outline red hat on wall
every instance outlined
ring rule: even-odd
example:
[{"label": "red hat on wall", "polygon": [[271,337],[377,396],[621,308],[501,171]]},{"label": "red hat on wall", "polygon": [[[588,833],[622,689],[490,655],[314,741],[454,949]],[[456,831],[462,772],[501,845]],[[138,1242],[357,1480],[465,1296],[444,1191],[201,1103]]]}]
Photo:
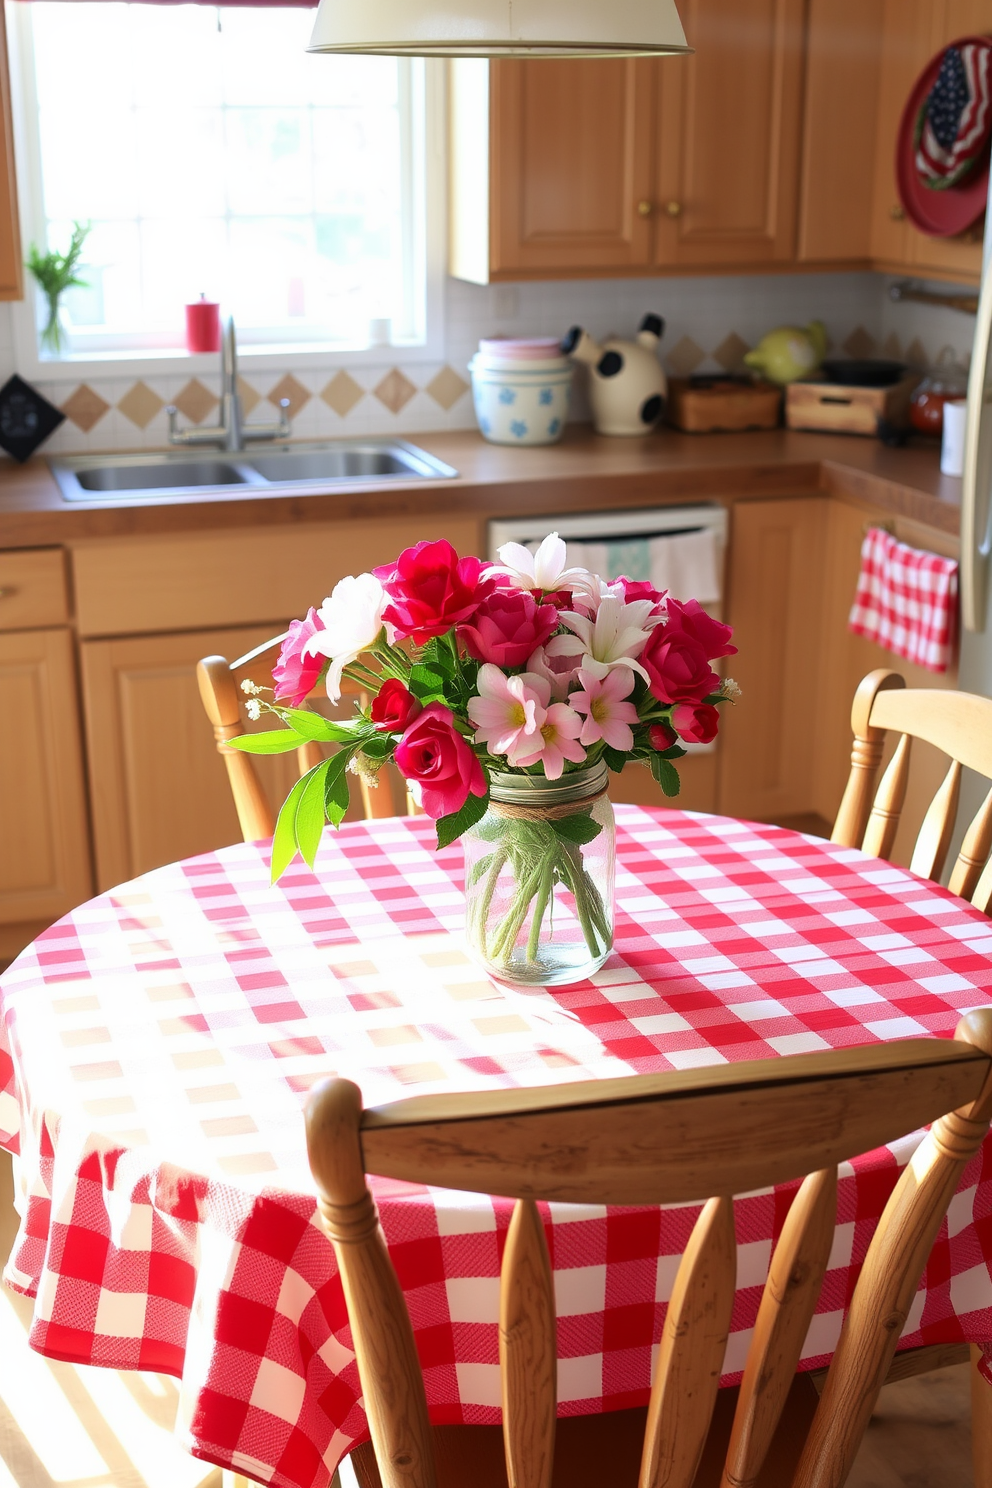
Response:
[{"label": "red hat on wall", "polygon": [[900,199],[909,219],[922,231],[935,236],[952,236],[967,230],[984,212],[988,195],[990,139],[992,135],[992,38],[969,36],[958,39],[932,58],[914,85],[904,109],[897,138],[896,176]]}]

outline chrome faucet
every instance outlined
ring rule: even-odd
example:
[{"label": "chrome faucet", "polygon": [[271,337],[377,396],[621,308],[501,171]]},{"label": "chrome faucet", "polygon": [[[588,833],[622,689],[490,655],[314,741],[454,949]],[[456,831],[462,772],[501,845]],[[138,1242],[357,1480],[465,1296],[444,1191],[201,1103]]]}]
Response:
[{"label": "chrome faucet", "polygon": [[167,407],[170,444],[186,446],[212,445],[231,452],[241,452],[249,442],[274,440],[288,438],[291,432],[291,424],[288,414],[289,398],[280,399],[280,417],[274,424],[249,424],[245,422],[238,384],[236,332],[233,317],[227,320],[222,346],[222,397],[220,423],[211,427],[178,429],[176,422],[178,411],[174,404]]}]

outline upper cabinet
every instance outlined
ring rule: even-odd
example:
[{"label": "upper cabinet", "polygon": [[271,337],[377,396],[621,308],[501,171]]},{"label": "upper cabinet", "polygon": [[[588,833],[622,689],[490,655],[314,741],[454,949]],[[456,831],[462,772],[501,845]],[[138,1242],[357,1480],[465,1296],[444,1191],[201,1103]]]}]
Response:
[{"label": "upper cabinet", "polygon": [[660,269],[777,264],[794,257],[801,120],[805,0],[683,0],[678,9],[694,56],[656,62],[655,189],[650,206],[654,225],[652,264]]},{"label": "upper cabinet", "polygon": [[23,268],[18,213],[11,106],[11,97],[5,23],[2,6],[0,8],[0,162],[0,274],[0,300],[16,300],[23,297]]},{"label": "upper cabinet", "polygon": [[976,281],[980,270],[980,230],[968,241],[931,238],[909,225],[899,207],[894,174],[895,137],[905,98],[928,58],[958,35],[992,30],[991,0],[679,0],[679,10],[694,56],[632,61],[461,61],[450,64],[451,273],[475,281],[823,267],[874,268]]}]

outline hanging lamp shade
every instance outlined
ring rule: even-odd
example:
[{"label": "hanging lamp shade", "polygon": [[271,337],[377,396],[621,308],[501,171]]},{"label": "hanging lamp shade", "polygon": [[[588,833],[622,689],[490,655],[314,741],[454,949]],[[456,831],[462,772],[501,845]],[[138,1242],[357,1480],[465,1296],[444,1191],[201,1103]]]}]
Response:
[{"label": "hanging lamp shade", "polygon": [[617,57],[689,52],[674,0],[447,0],[320,0],[309,52],[438,57]]}]

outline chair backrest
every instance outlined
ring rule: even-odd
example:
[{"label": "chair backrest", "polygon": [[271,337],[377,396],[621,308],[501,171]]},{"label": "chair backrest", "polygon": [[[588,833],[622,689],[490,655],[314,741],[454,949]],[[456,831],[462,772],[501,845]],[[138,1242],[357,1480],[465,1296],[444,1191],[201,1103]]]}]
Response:
[{"label": "chair backrest", "polygon": [[[857,689],[852,706],[853,743],[851,769],[831,840],[882,858],[889,857],[898,828],[908,780],[912,739],[923,739],[950,757],[950,766],[922,821],[910,865],[912,872],[935,881],[941,877],[954,831],[963,765],[992,781],[992,699],[957,691],[930,689],[906,689],[902,675],[882,668],[867,675]],[[990,789],[967,830],[949,880],[949,889],[988,913],[992,897],[992,864],[988,863],[992,840],[992,793]],[[900,735],[892,758],[875,792],[875,779],[889,729]]]},{"label": "chair backrest", "polygon": [[774,1252],[746,1364],[723,1480],[725,1487],[754,1484],[788,1395],[830,1253],[836,1219],[837,1163],[935,1121],[890,1198],[871,1243],[794,1481],[795,1488],[838,1488],[848,1473],[947,1205],[992,1116],[992,1008],[963,1017],[952,1040],[910,1040],[705,1069],[550,1087],[418,1097],[364,1112],[356,1085],[336,1078],[313,1092],[307,1107],[307,1138],[321,1221],[336,1250],[377,1462],[384,1488],[432,1488],[436,1482],[424,1387],[403,1294],[389,1257],[364,1173],[517,1198],[502,1262],[499,1338],[505,1451],[510,1488],[550,1488],[555,1428],[555,1315],[550,1262],[536,1199],[623,1204],[705,1201],[680,1264],[666,1316],[647,1418],[639,1488],[691,1488],[716,1401],[735,1292],[736,1254],[732,1195],[805,1175]]},{"label": "chair backrest", "polygon": [[[224,760],[244,841],[253,841],[273,835],[276,817],[251,756],[229,746],[227,741],[247,730],[236,674],[254,661],[267,659],[270,652],[277,654],[285,635],[278,635],[232,662],[219,655],[208,656],[197,663],[197,677],[201,699],[213,730],[217,748]],[[393,816],[394,809],[391,791],[385,783],[383,788],[372,789],[359,777],[364,816],[369,819]],[[318,743],[306,743],[296,751],[301,776],[319,763],[324,756]],[[345,681],[342,686],[342,697],[359,701],[364,707],[367,695]]]}]

